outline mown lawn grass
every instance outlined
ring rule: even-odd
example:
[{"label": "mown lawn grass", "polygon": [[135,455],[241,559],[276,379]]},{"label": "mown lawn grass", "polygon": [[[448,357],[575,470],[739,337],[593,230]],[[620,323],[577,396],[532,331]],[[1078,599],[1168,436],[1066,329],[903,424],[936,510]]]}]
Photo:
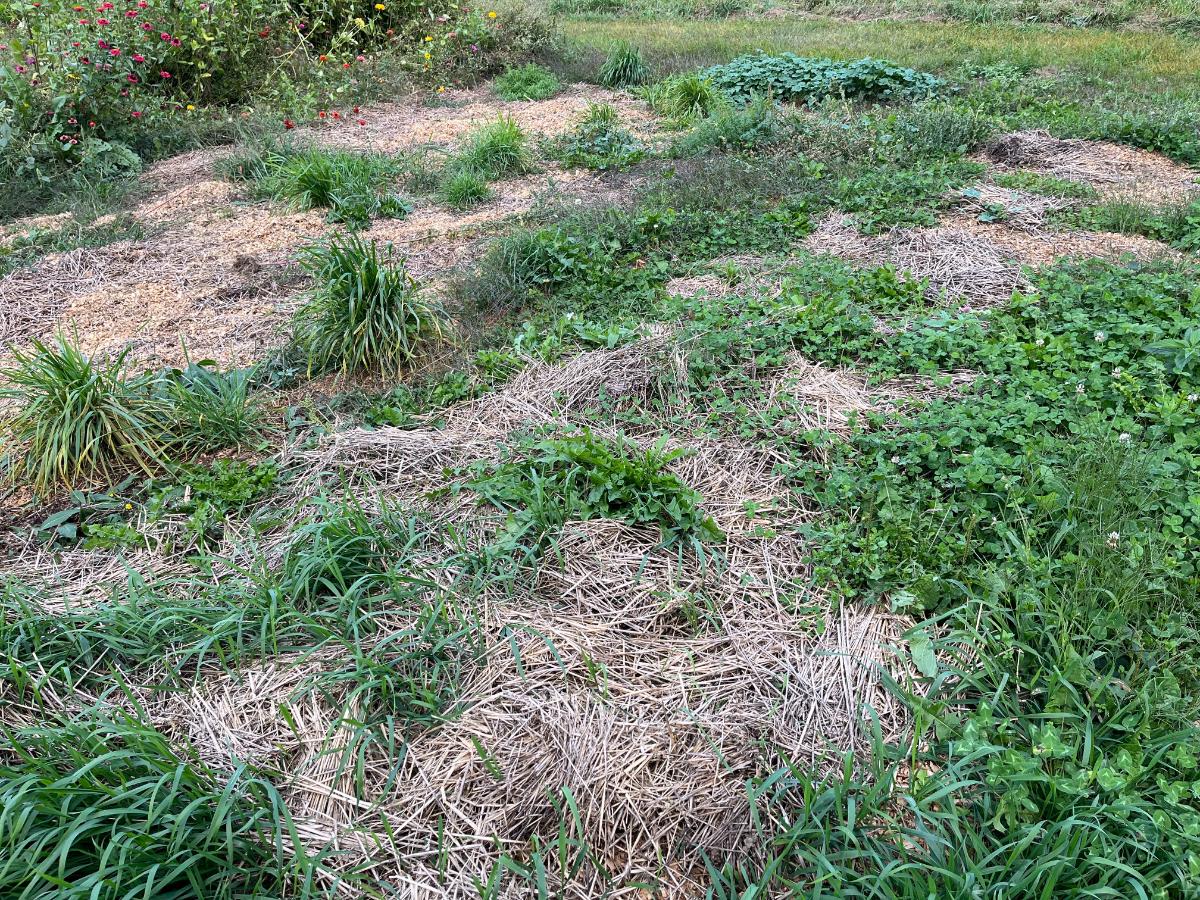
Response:
[{"label": "mown lawn grass", "polygon": [[562,26],[569,39],[584,51],[606,51],[616,40],[636,43],[661,70],[681,71],[724,61],[755,50],[849,59],[866,56],[884,57],[918,69],[947,70],[963,65],[990,65],[1005,63],[1030,68],[1070,69],[1079,75],[1108,80],[1112,86],[1138,91],[1158,87],[1189,89],[1200,88],[1200,42],[1168,33],[1065,28],[1036,25],[1009,25],[881,20],[848,21],[827,17],[802,18],[706,20],[566,19]]}]

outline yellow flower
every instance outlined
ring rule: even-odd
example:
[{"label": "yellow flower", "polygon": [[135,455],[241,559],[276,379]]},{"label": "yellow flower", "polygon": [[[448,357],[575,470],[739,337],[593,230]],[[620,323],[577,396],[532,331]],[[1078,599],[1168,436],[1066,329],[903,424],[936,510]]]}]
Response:
[{"label": "yellow flower", "polygon": [[382,11],[386,9],[386,4],[382,3],[376,3],[373,7],[377,10]]},{"label": "yellow flower", "polygon": [[423,57],[427,60],[431,59],[431,55],[429,52],[425,52]]},{"label": "yellow flower", "polygon": [[127,502],[124,506],[125,510],[132,510],[133,508],[132,504]]},{"label": "yellow flower", "polygon": [[424,40],[427,42],[431,42],[433,40],[432,36],[425,36]]},{"label": "yellow flower", "polygon": [[360,17],[354,19],[355,25],[361,28],[365,26],[365,21]]},{"label": "yellow flower", "polygon": [[189,103],[186,107],[187,111],[193,111],[195,110],[195,106]]},{"label": "yellow flower", "polygon": [[488,18],[493,19],[497,18],[497,14],[498,15],[496,11],[493,10],[488,12]]},{"label": "yellow flower", "polygon": [[444,85],[439,85],[437,89],[438,94],[439,93],[444,93],[446,89]]}]

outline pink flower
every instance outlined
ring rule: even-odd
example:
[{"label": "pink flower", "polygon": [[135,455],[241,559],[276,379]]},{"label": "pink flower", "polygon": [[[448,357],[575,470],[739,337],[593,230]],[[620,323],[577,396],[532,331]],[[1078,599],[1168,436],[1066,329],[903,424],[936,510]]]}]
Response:
[{"label": "pink flower", "polygon": [[127,77],[128,82],[136,84],[139,80],[137,74],[130,73]]},{"label": "pink flower", "polygon": [[159,74],[161,78],[165,79],[169,79],[172,77],[170,73],[166,71],[160,71]]},{"label": "pink flower", "polygon": [[109,46],[106,40],[101,39],[97,41],[97,47],[100,49],[108,49]]},{"label": "pink flower", "polygon": [[24,65],[18,64],[15,67],[15,69],[18,74],[22,74],[26,71],[26,67]]},{"label": "pink flower", "polygon": [[143,9],[147,8],[149,4],[148,4],[147,0],[140,0],[137,4],[139,8]]},{"label": "pink flower", "polygon": [[132,58],[135,62],[140,63],[145,61],[145,57],[140,54],[135,54]]},{"label": "pink flower", "polygon": [[148,32],[153,30],[153,25],[148,22],[144,22],[141,26],[143,30]]},{"label": "pink flower", "polygon": [[131,112],[131,116],[135,118],[141,118],[143,114],[141,111],[136,111],[136,110]]},{"label": "pink flower", "polygon": [[68,124],[75,125],[77,124],[77,119],[73,117],[71,117],[67,119],[68,123]]},{"label": "pink flower", "polygon": [[111,56],[116,57],[120,56],[122,51],[118,48],[113,47],[109,52]]},{"label": "pink flower", "polygon": [[133,19],[139,15],[139,11],[135,10],[127,10],[125,13],[126,18]]},{"label": "pink flower", "polygon": [[78,24],[84,25],[88,25],[90,24],[89,20],[85,19],[80,19]]},{"label": "pink flower", "polygon": [[173,38],[170,43],[174,47],[181,47],[181,40],[177,38]]},{"label": "pink flower", "polygon": [[361,63],[366,61],[366,57],[363,55],[358,55],[356,58],[357,61]]},{"label": "pink flower", "polygon": [[366,121],[361,118],[357,120],[357,124],[360,126],[364,126],[366,125]]},{"label": "pink flower", "polygon": [[162,32],[160,35],[160,39],[164,41],[171,41],[171,35],[166,32]]}]

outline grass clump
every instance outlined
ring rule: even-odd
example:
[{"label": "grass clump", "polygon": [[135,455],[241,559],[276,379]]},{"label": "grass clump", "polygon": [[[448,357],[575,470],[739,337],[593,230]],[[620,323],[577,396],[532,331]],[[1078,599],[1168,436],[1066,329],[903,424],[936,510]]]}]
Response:
[{"label": "grass clump", "polygon": [[679,123],[690,123],[709,115],[724,102],[724,96],[710,80],[697,73],[688,73],[669,78],[648,91],[651,104],[655,111]]},{"label": "grass clump", "polygon": [[377,244],[352,236],[338,237],[304,250],[302,262],[317,284],[312,298],[298,313],[295,320],[295,340],[307,357],[309,374],[334,369],[344,374],[374,370],[395,376],[404,370],[423,350],[445,338],[446,320],[439,308],[422,296],[419,288],[402,264],[395,264],[390,246],[382,253]]},{"label": "grass clump", "polygon": [[687,453],[683,450],[668,451],[661,443],[646,451],[621,436],[610,442],[585,431],[564,437],[546,439],[510,451],[510,459],[486,474],[481,469],[468,484],[483,500],[511,514],[509,539],[517,545],[531,538],[536,550],[550,533],[569,521],[612,519],[635,525],[658,526],[666,543],[682,540],[719,540],[724,536],[713,520],[700,509],[701,497],[667,469],[671,463]]},{"label": "grass clump", "polygon": [[178,753],[160,733],[128,716],[92,714],[78,721],[56,722],[6,733],[6,758],[0,765],[0,829],[7,848],[0,863],[0,893],[15,897],[57,897],[66,900],[129,896],[226,898],[277,895],[291,877],[304,884],[317,871],[294,836],[288,811],[274,786],[239,767],[230,774],[218,773]]},{"label": "grass clump", "polygon": [[413,208],[405,199],[386,190],[399,173],[396,163],[386,157],[315,148],[299,149],[285,143],[269,141],[249,146],[244,151],[230,157],[221,164],[221,170],[228,179],[253,184],[258,193],[290,204],[299,209],[329,209],[327,221],[358,229],[365,227],[373,217],[404,218]]},{"label": "grass clump", "polygon": [[646,84],[650,79],[650,70],[640,49],[625,41],[620,41],[612,46],[598,74],[598,80],[604,86],[616,89],[636,86]]},{"label": "grass clump", "polygon": [[1018,190],[1041,195],[1076,200],[1093,200],[1098,197],[1098,193],[1094,187],[1085,182],[1072,180],[1030,171],[1016,171],[1005,173],[994,173],[993,180],[998,186],[1013,190]]},{"label": "grass clump", "polygon": [[164,392],[172,407],[177,445],[189,452],[213,451],[242,445],[262,433],[263,410],[250,396],[256,373],[252,368],[221,372],[212,361],[189,363],[184,369],[174,369],[162,374]]},{"label": "grass clump", "polygon": [[156,394],[151,376],[130,376],[126,370],[127,350],[108,362],[95,361],[61,336],[50,346],[36,339],[29,350],[13,349],[14,365],[3,373],[9,384],[0,395],[13,403],[14,413],[6,424],[2,445],[12,476],[27,478],[36,493],[44,493],[57,485],[69,486],[103,477],[123,468],[135,467],[148,471],[159,465],[169,444],[169,404]]},{"label": "grass clump", "polygon": [[463,209],[486,201],[493,195],[486,179],[476,171],[465,169],[449,174],[441,186],[441,195],[444,202],[457,209]]},{"label": "grass clump", "polygon": [[510,101],[527,101],[548,99],[561,89],[561,84],[552,72],[542,66],[531,63],[520,67],[508,69],[493,81],[493,89],[502,99]]},{"label": "grass clump", "polygon": [[466,146],[452,166],[453,170],[473,172],[489,181],[529,173],[533,168],[533,157],[528,138],[515,119],[501,115],[497,120],[478,129],[469,139]]},{"label": "grass clump", "polygon": [[1161,241],[1183,251],[1200,252],[1200,201],[1185,202],[1159,207],[1136,201],[1114,200],[1063,213],[1061,219],[1068,224],[1089,230],[1134,234]]}]

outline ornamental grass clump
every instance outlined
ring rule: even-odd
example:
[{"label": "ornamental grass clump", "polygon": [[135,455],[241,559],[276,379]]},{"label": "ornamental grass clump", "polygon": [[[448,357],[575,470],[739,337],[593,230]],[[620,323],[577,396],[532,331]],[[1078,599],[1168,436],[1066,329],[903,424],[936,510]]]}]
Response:
[{"label": "ornamental grass clump", "polygon": [[26,478],[37,493],[94,481],[115,471],[136,467],[148,471],[159,466],[169,442],[170,403],[155,392],[153,376],[130,376],[125,369],[128,349],[107,362],[91,358],[61,336],[51,345],[35,340],[29,350],[13,349],[14,365],[2,373],[7,385],[0,393],[0,397],[11,402],[13,413],[0,437],[0,453],[8,459],[10,476]]},{"label": "ornamental grass clump", "polygon": [[401,261],[395,262],[390,244],[382,252],[376,242],[354,237],[339,237],[304,249],[301,261],[317,285],[311,298],[298,312],[295,322],[295,340],[307,357],[309,374],[333,370],[345,375],[354,372],[375,370],[392,377],[399,374],[430,346],[441,342],[446,337],[447,321],[443,312],[423,295]]}]

